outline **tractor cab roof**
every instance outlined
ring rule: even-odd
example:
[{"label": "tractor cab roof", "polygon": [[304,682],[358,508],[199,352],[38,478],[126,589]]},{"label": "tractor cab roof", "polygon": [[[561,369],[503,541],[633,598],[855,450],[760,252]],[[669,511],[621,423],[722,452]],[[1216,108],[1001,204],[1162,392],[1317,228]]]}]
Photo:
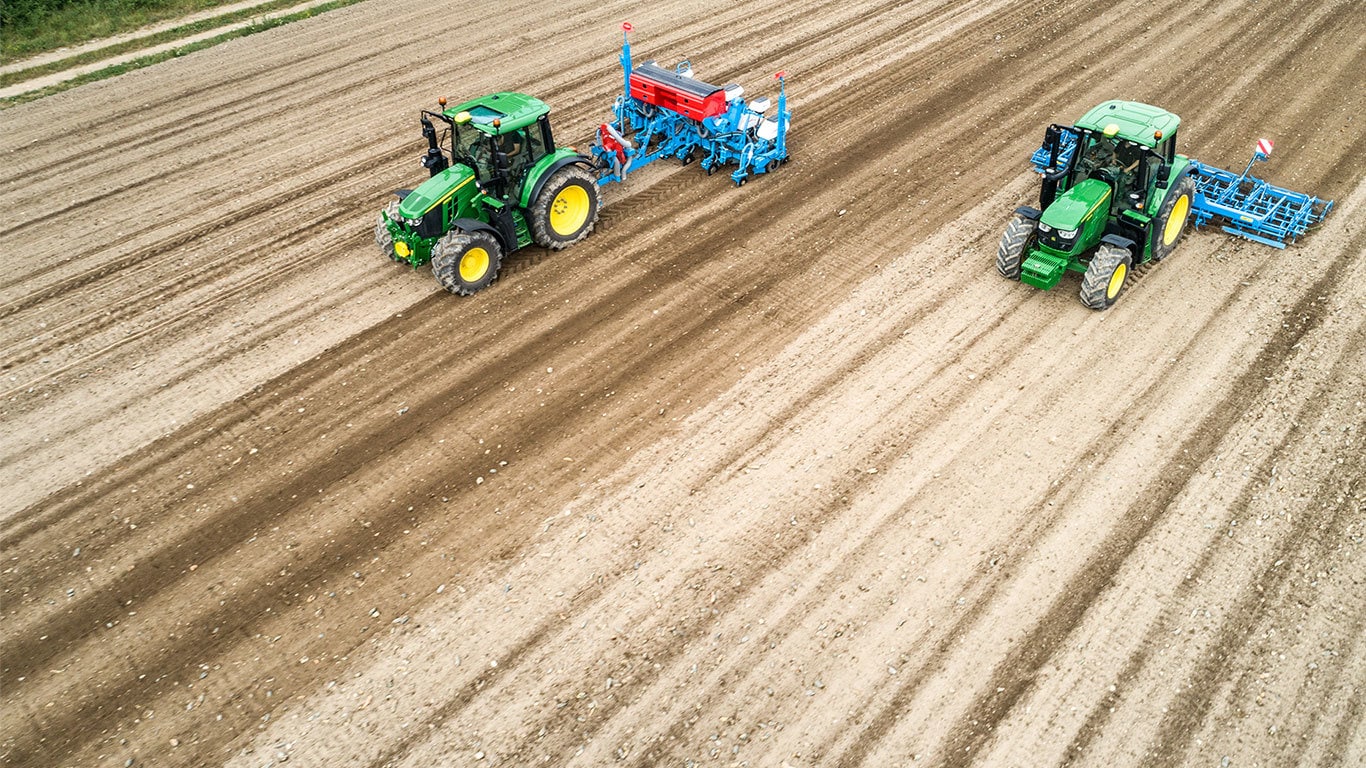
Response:
[{"label": "tractor cab roof", "polygon": [[[474,99],[444,111],[446,116],[454,119],[464,111],[470,114],[469,124],[484,133],[492,135],[496,133],[519,129],[531,124],[550,111],[549,106],[539,99],[525,94],[512,92],[501,92]],[[495,119],[499,121],[499,126],[496,131],[492,123]]]},{"label": "tractor cab roof", "polygon": [[1151,148],[1176,133],[1180,120],[1178,116],[1160,108],[1137,102],[1116,100],[1109,100],[1091,109],[1076,123],[1076,127],[1111,135]]}]

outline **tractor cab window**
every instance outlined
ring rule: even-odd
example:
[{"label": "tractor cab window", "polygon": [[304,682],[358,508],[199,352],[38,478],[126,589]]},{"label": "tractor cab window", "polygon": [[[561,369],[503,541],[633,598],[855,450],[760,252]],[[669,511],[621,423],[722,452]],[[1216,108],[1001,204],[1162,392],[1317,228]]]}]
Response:
[{"label": "tractor cab window", "polygon": [[534,162],[545,156],[548,152],[545,142],[544,134],[539,123],[528,126],[523,130],[528,151],[528,158],[529,162]]},{"label": "tractor cab window", "polygon": [[1115,184],[1118,203],[1123,207],[1140,208],[1143,204],[1144,191],[1146,175],[1145,156],[1149,156],[1142,146],[1130,141],[1121,141],[1115,153],[1116,161]]},{"label": "tractor cab window", "polygon": [[513,180],[520,179],[544,151],[538,151],[539,141],[533,141],[533,134],[525,129],[501,132],[490,138],[490,152],[500,152],[506,156],[509,178]]},{"label": "tractor cab window", "polygon": [[471,126],[461,126],[456,129],[454,141],[455,159],[473,168],[478,178],[482,180],[487,180],[491,178],[491,157],[486,145],[486,135]]},{"label": "tractor cab window", "polygon": [[1169,162],[1174,159],[1173,145],[1173,141],[1171,137],[1167,137],[1153,147],[1153,152],[1158,156],[1165,159]]},{"label": "tractor cab window", "polygon": [[1117,156],[1118,142],[1114,139],[1102,135],[1088,134],[1085,138],[1085,147],[1082,154],[1082,159],[1087,175],[1096,170],[1114,167],[1118,162]]}]

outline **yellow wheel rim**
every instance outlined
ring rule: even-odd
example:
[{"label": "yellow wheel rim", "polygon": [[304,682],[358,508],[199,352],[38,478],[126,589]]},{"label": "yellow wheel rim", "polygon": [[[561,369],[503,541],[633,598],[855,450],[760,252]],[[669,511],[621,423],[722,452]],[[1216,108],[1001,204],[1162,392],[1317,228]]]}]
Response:
[{"label": "yellow wheel rim", "polygon": [[578,232],[584,225],[588,218],[590,210],[590,198],[587,190],[578,185],[570,185],[561,190],[551,202],[549,220],[551,229],[559,236],[570,236]]},{"label": "yellow wheel rim", "polygon": [[404,259],[408,258],[411,254],[411,250],[407,243],[400,241],[395,241],[393,247],[395,254]]},{"label": "yellow wheel rim", "polygon": [[484,248],[474,247],[465,252],[461,257],[459,265],[459,273],[462,280],[470,283],[475,282],[482,278],[488,270],[490,262],[489,254]]},{"label": "yellow wheel rim", "polygon": [[1173,244],[1183,229],[1189,210],[1189,197],[1183,194],[1173,207],[1164,228],[1163,239],[1163,244],[1167,246]]},{"label": "yellow wheel rim", "polygon": [[1114,300],[1121,290],[1127,274],[1127,268],[1125,264],[1121,263],[1115,269],[1109,281],[1107,289],[1107,300]]}]

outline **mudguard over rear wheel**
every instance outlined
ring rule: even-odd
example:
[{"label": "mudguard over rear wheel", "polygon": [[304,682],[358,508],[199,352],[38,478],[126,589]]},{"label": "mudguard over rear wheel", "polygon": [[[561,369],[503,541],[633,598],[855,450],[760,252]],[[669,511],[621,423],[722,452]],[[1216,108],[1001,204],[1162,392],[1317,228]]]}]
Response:
[{"label": "mudguard over rear wheel", "polygon": [[449,292],[460,295],[469,295],[491,284],[496,278],[501,265],[502,249],[497,239],[486,231],[467,232],[452,230],[435,243],[432,249],[432,271],[439,283]]},{"label": "mudguard over rear wheel", "polygon": [[1080,294],[1081,302],[1087,307],[1100,311],[1107,309],[1115,303],[1126,286],[1129,270],[1132,264],[1132,257],[1129,250],[1103,242],[1093,257],[1083,278]]},{"label": "mudguard over rear wheel", "polygon": [[559,250],[582,240],[591,232],[597,220],[600,201],[597,184],[593,176],[584,168],[569,164],[555,172],[546,182],[530,208],[529,225],[535,242],[542,247]]},{"label": "mudguard over rear wheel", "polygon": [[1008,225],[999,244],[996,260],[997,271],[1009,280],[1020,280],[1022,261],[1035,232],[1035,222],[1019,214],[1015,214]]}]

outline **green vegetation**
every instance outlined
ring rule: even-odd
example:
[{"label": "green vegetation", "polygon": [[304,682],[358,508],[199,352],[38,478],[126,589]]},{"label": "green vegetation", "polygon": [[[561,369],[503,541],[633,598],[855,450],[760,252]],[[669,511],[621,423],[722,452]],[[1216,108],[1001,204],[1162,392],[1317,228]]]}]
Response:
[{"label": "green vegetation", "polygon": [[143,26],[230,3],[236,0],[4,0],[0,5],[0,60],[6,61],[133,30]]},{"label": "green vegetation", "polygon": [[259,5],[168,29],[158,33],[125,42],[99,48],[95,50],[6,74],[0,75],[0,87],[6,86],[115,56],[177,40],[299,4],[303,0],[272,0]]},{"label": "green vegetation", "polygon": [[[177,47],[171,50],[149,55],[98,70],[49,87],[0,100],[0,108],[30,101],[87,83],[104,79],[214,46],[228,40],[249,35],[360,2],[362,0],[335,0],[303,11],[262,20],[211,38]],[[50,68],[40,67],[28,69],[5,78],[0,78],[1,85],[42,75]],[[191,24],[164,33],[173,39],[200,31],[198,24]],[[204,29],[211,29],[229,22],[215,20],[200,22]],[[60,71],[81,62],[68,59],[50,71]],[[297,5],[301,0],[279,0],[278,6]],[[111,54],[107,47],[93,58],[104,58]],[[258,6],[242,16],[258,15],[262,10]],[[140,48],[154,43],[129,44],[130,49]],[[200,3],[201,6],[223,3]],[[233,13],[232,20],[241,20]]]}]

